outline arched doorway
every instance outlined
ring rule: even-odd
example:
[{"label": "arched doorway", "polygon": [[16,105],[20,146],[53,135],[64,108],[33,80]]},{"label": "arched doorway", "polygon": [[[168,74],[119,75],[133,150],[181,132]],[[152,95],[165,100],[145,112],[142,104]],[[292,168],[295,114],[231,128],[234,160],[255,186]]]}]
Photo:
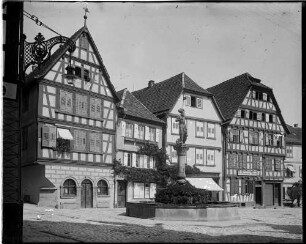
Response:
[{"label": "arched doorway", "polygon": [[81,207],[84,208],[92,208],[93,206],[93,187],[91,181],[87,179],[85,179],[81,184],[82,189],[81,190]]}]

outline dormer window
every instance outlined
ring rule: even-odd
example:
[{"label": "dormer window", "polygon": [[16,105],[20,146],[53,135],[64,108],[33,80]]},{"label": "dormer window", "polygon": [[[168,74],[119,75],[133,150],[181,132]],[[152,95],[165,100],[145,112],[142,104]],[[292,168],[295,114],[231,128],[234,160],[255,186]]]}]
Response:
[{"label": "dormer window", "polygon": [[194,96],[186,95],[185,98],[186,100],[185,105],[188,106],[196,108],[203,108],[203,102],[202,98],[201,98]]}]

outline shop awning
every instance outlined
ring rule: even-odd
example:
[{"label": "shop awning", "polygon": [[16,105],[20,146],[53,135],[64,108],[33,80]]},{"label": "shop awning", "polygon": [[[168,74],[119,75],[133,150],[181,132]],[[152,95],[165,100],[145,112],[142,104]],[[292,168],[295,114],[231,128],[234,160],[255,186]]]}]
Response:
[{"label": "shop awning", "polygon": [[190,185],[191,184],[197,188],[204,189],[210,191],[223,191],[223,189],[216,183],[215,182],[212,178],[187,178],[185,179],[189,181]]},{"label": "shop awning", "polygon": [[68,129],[65,129],[57,128],[57,133],[58,137],[64,139],[69,140],[73,140],[73,137]]},{"label": "shop awning", "polygon": [[288,165],[287,168],[288,169],[292,172],[293,172],[297,171],[293,168],[293,166]]}]

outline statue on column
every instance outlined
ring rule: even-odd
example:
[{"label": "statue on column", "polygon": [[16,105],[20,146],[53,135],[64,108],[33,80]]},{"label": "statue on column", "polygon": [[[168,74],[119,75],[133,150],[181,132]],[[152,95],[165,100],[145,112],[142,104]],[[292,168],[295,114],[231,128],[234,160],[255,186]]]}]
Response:
[{"label": "statue on column", "polygon": [[181,142],[179,143],[185,144],[188,135],[187,134],[187,129],[185,115],[185,110],[182,108],[181,107],[178,111],[180,114],[176,119],[177,122],[179,122],[179,132],[180,138],[178,140]]}]

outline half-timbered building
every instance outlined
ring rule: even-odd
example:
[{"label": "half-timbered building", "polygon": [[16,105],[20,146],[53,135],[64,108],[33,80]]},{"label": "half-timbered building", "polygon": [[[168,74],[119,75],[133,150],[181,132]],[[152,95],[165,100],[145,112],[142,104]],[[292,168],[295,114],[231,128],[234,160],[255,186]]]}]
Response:
[{"label": "half-timbered building", "polygon": [[[117,96],[101,57],[89,31],[86,25],[72,35],[70,39],[75,42],[76,48],[73,53],[69,56],[68,45],[60,45],[52,55],[39,66],[30,65],[26,71],[26,85],[23,90],[22,121],[23,144],[22,151],[22,185],[24,200],[41,205],[63,208],[72,208],[113,207],[114,201],[114,179],[112,171],[112,165],[115,154],[115,139],[117,111],[115,105],[119,100]],[[74,78],[73,83],[67,73],[67,66],[73,67],[76,72],[72,74]]]},{"label": "half-timbered building", "polygon": [[242,205],[251,205],[258,204],[266,206],[277,205],[282,205],[282,185],[284,178],[283,174],[285,154],[285,135],[288,131],[272,89],[265,85],[259,80],[246,73],[207,89],[209,92],[213,93],[225,119],[223,127],[224,151],[225,200],[241,202]]},{"label": "half-timbered building", "polygon": [[[146,144],[152,144],[157,145],[160,149],[162,146],[162,129],[165,122],[159,119],[152,113],[133,95],[126,89],[124,89],[116,93],[121,100],[120,107],[124,109],[118,114],[117,133],[117,148],[116,159],[120,161],[123,166],[134,168],[151,169],[156,170],[156,159],[152,156],[139,153],[140,147]],[[156,191],[156,182],[151,182],[127,181],[124,176],[116,175],[115,184],[115,201],[117,207],[125,207],[126,202],[141,201],[147,201],[154,200]]]},{"label": "half-timbered building", "polygon": [[178,109],[184,108],[186,116],[186,122],[188,133],[188,137],[186,141],[188,148],[186,160],[186,165],[195,166],[201,170],[203,174],[187,176],[191,178],[190,182],[198,187],[206,189],[212,192],[215,199],[221,199],[221,193],[222,189],[217,185],[222,183],[222,135],[221,131],[222,117],[214,98],[212,94],[198,85],[184,73],[180,74],[158,83],[151,80],[146,88],[133,92],[133,94],[153,113],[159,118],[166,122],[163,132],[163,145],[166,149],[171,164],[178,164],[178,157],[174,147],[179,136],[179,125],[176,119],[178,115]]},{"label": "half-timbered building", "polygon": [[291,133],[287,135],[285,139],[286,145],[286,158],[284,164],[285,162],[284,177],[285,177],[283,185],[283,199],[289,199],[288,192],[288,191],[293,185],[295,183],[301,180],[302,180],[302,128],[298,127],[298,124],[294,124],[294,126],[287,125],[288,128],[290,132]]}]

